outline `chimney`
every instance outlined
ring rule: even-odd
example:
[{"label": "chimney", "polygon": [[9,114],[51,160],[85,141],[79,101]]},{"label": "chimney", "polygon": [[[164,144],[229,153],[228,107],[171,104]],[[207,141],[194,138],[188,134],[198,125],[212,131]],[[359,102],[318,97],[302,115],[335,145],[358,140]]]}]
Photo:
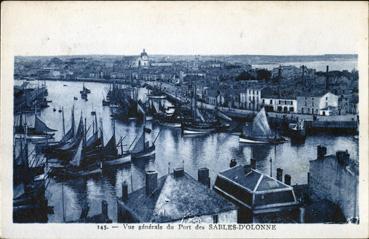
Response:
[{"label": "chimney", "polygon": [[317,159],[324,159],[324,155],[325,156],[327,152],[327,148],[321,145],[318,145],[317,148]]},{"label": "chimney", "polygon": [[256,160],[255,159],[251,159],[251,167],[252,169],[256,169]]},{"label": "chimney", "polygon": [[291,185],[291,176],[289,174],[285,174],[284,179],[284,183],[288,185]]},{"label": "chimney", "polygon": [[127,201],[128,199],[128,185],[126,181],[124,181],[122,185],[122,199],[123,201]]},{"label": "chimney", "polygon": [[174,173],[174,178],[178,178],[184,176],[184,169],[182,168],[176,168],[175,167],[174,171],[173,175]]},{"label": "chimney", "polygon": [[246,175],[247,174],[251,172],[251,167],[252,169],[251,165],[244,165],[244,170]]},{"label": "chimney", "polygon": [[277,179],[278,181],[282,181],[283,171],[283,169],[279,168],[277,168]]},{"label": "chimney", "polygon": [[326,69],[326,92],[328,90],[329,86],[329,78],[328,74],[329,70],[329,66],[327,64]]},{"label": "chimney", "polygon": [[104,199],[101,204],[102,210],[102,214],[104,218],[108,218],[108,204]]},{"label": "chimney", "polygon": [[336,157],[338,161],[341,165],[346,166],[350,163],[349,162],[350,155],[347,150],[345,151],[337,151],[336,153]]},{"label": "chimney", "polygon": [[157,187],[157,179],[158,173],[156,171],[150,170],[148,171],[146,171],[146,194],[148,195],[153,193]]},{"label": "chimney", "polygon": [[207,168],[200,168],[198,171],[198,181],[203,184],[209,188],[210,188],[210,184],[209,169]]}]

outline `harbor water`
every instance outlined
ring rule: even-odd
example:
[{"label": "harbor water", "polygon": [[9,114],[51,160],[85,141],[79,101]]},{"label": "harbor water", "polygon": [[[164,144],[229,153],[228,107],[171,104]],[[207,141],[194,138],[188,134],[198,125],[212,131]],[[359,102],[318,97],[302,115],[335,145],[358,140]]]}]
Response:
[{"label": "harbor water", "polygon": [[[293,145],[289,142],[275,146],[254,146],[238,144],[238,136],[226,133],[217,133],[194,137],[182,136],[180,128],[169,128],[161,126],[153,122],[147,122],[152,127],[151,142],[159,135],[155,143],[156,147],[156,153],[155,158],[135,161],[129,166],[123,167],[109,172],[105,172],[100,176],[75,180],[59,181],[52,179],[47,189],[46,194],[50,204],[54,209],[54,213],[49,215],[49,222],[78,221],[83,207],[88,205],[90,209],[88,215],[92,216],[101,212],[101,200],[107,200],[109,216],[116,223],[116,196],[121,197],[121,185],[125,180],[129,185],[129,192],[141,188],[145,182],[145,170],[154,169],[158,171],[160,177],[177,167],[183,167],[188,174],[197,179],[197,169],[204,167],[209,167],[211,182],[213,184],[216,176],[219,172],[229,168],[230,159],[236,159],[239,164],[248,164],[251,158],[257,159],[257,169],[275,178],[277,168],[282,168],[286,174],[290,174],[292,178],[292,185],[299,184],[306,184],[309,167],[309,160],[316,159],[316,146],[321,144],[327,147],[328,154],[332,154],[339,150],[348,150],[352,159],[358,159],[358,143],[350,136],[317,135],[308,137],[303,145]],[[49,106],[40,112],[39,117],[51,128],[58,130],[55,134],[55,140],[59,140],[62,135],[62,114],[58,110],[63,108],[65,117],[65,130],[69,129],[71,122],[71,111],[74,104],[76,125],[77,125],[81,114],[87,119],[87,127],[92,124],[93,118],[90,111],[95,111],[98,118],[102,118],[104,138],[106,144],[113,132],[110,107],[102,105],[102,100],[109,89],[109,85],[101,83],[85,83],[85,86],[91,90],[87,101],[80,99],[80,90],[82,90],[82,83],[78,82],[52,81],[46,81],[47,88],[49,93],[47,99],[52,101]],[[117,141],[122,136],[125,151],[129,148],[132,143],[142,131],[142,123],[131,120],[127,122],[116,121],[115,126]],[[147,89],[141,88],[139,92],[139,98],[146,100]],[[29,124],[33,125],[34,116],[30,113],[27,117]],[[63,200],[64,202],[64,220],[63,217]],[[15,84],[22,84],[16,80]]]}]

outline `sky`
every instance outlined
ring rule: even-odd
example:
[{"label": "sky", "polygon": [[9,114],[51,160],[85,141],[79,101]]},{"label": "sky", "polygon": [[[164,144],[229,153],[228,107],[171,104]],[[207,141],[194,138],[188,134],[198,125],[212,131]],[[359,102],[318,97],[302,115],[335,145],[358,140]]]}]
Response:
[{"label": "sky", "polygon": [[149,54],[196,54],[200,55],[215,54],[243,54],[288,55],[343,54],[358,54],[358,44],[367,26],[367,6],[365,2],[350,3],[346,2],[220,2],[65,2],[5,2],[2,6],[2,36],[5,36],[2,47],[10,47],[16,55],[55,55],[98,54],[137,55],[144,47]]}]

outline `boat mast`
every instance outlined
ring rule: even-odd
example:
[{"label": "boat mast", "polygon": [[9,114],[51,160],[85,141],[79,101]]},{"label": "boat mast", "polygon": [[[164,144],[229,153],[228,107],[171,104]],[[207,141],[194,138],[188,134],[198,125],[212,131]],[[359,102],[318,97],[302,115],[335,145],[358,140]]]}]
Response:
[{"label": "boat mast", "polygon": [[144,118],[143,133],[143,148],[145,151],[146,145],[146,141],[145,137],[146,131],[145,132],[146,128],[146,116],[144,113]]},{"label": "boat mast", "polygon": [[63,138],[65,135],[65,123],[64,114],[64,110],[62,106],[62,117],[63,131]]},{"label": "boat mast", "polygon": [[87,133],[86,126],[86,117],[84,120],[84,134],[83,141],[84,139],[83,145],[86,146],[86,137]]},{"label": "boat mast", "polygon": [[104,147],[104,141],[103,128],[103,124],[102,117],[100,117],[100,125],[101,139],[102,144]]},{"label": "boat mast", "polygon": [[65,215],[64,200],[64,184],[62,181],[62,208],[63,222],[65,222]]}]

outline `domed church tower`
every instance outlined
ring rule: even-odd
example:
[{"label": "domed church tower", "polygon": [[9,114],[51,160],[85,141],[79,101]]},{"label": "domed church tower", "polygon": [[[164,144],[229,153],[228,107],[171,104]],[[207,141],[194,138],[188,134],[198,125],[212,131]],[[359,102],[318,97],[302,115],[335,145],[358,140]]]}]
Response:
[{"label": "domed church tower", "polygon": [[140,55],[140,56],[137,61],[137,66],[140,67],[145,67],[143,68],[149,67],[149,59],[148,55],[145,50],[144,48],[142,52]]}]

